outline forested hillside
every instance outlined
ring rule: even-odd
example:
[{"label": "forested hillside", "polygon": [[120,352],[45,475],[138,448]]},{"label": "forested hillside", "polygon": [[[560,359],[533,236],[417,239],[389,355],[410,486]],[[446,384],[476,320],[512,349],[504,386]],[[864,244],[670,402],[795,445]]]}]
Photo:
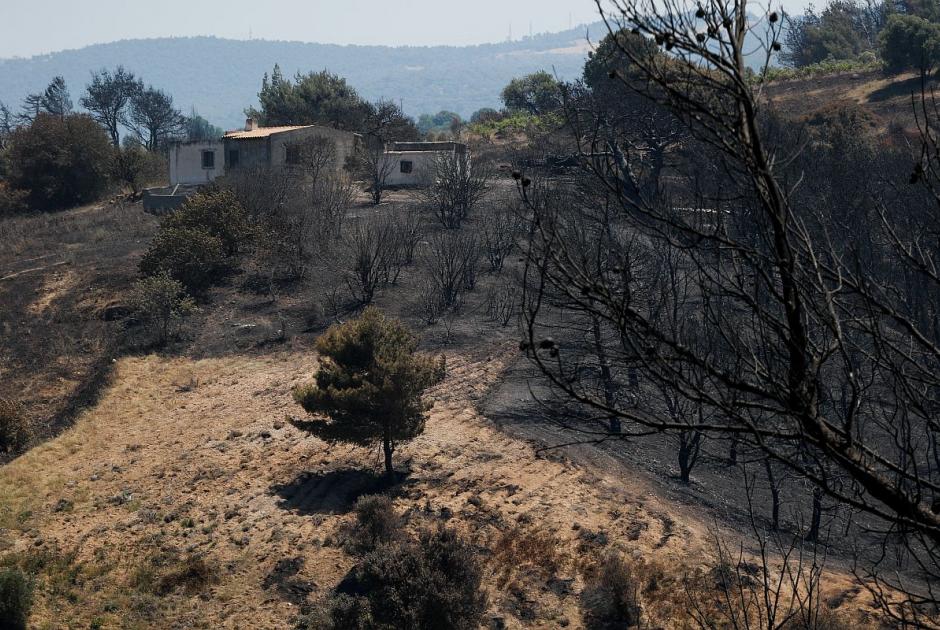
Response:
[{"label": "forested hillside", "polygon": [[602,23],[558,33],[540,35],[520,41],[464,47],[410,47],[348,46],[266,41],[241,41],[204,37],[121,41],[25,59],[0,60],[0,100],[16,109],[27,94],[43,89],[53,76],[62,76],[77,94],[87,84],[93,71],[122,64],[174,96],[175,104],[185,112],[193,107],[214,124],[229,127],[241,124],[245,107],[255,104],[262,76],[278,63],[286,76],[323,68],[345,77],[366,99],[390,99],[401,103],[405,112],[413,116],[448,109],[466,117],[481,107],[498,106],[500,90],[512,79],[543,68],[566,80],[578,77],[588,50],[586,34],[595,41],[605,34]]}]

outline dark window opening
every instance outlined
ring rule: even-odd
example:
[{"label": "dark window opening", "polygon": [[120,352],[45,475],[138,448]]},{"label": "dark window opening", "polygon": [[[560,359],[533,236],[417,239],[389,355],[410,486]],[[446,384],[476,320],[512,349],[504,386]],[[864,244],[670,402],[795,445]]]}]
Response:
[{"label": "dark window opening", "polygon": [[412,173],[413,169],[413,161],[406,161],[404,160],[400,162],[400,173],[407,174]]},{"label": "dark window opening", "polygon": [[230,168],[238,166],[239,162],[239,150],[229,150],[229,166]]},{"label": "dark window opening", "polygon": [[215,152],[213,151],[207,150],[202,152],[202,169],[215,169]]},{"label": "dark window opening", "polygon": [[299,147],[295,145],[291,145],[286,147],[286,163],[290,165],[294,165],[299,164],[301,160]]}]

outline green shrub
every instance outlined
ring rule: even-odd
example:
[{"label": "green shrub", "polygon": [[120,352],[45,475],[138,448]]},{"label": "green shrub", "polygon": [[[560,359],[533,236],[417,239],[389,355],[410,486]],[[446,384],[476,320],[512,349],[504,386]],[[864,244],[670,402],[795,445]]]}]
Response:
[{"label": "green shrub", "polygon": [[32,602],[32,587],[28,579],[19,569],[14,568],[0,569],[0,627],[4,630],[23,630],[27,629],[27,623]]},{"label": "green shrub", "polygon": [[8,154],[9,171],[8,180],[11,188],[28,191],[28,203],[31,209],[44,210],[61,208],[94,201],[108,188],[113,149],[107,134],[90,116],[77,114],[60,116],[41,113],[29,125],[16,129],[10,136]]},{"label": "green shrub", "polygon": [[28,443],[31,436],[29,425],[21,406],[11,400],[0,399],[0,453],[7,453],[19,451]]},{"label": "green shrub", "polygon": [[485,593],[481,590],[482,570],[473,548],[451,530],[441,529],[432,532],[425,532],[417,542],[400,542],[380,546],[364,558],[339,588],[347,597],[334,599],[329,615],[336,630],[357,630],[364,627],[373,630],[409,629],[466,630],[477,628],[487,605]]},{"label": "green shrub", "polygon": [[164,270],[157,274],[137,281],[132,289],[129,301],[129,305],[135,317],[150,330],[158,344],[165,344],[174,328],[181,319],[197,309],[192,299],[186,295],[182,283],[174,279]]},{"label": "green shrub", "polygon": [[115,149],[111,164],[111,175],[115,182],[125,185],[136,195],[148,184],[164,181],[167,176],[165,159],[161,154],[149,151],[137,144],[120,149]]},{"label": "green shrub", "polygon": [[354,509],[356,517],[356,542],[359,549],[371,550],[380,544],[390,542],[399,535],[401,526],[401,518],[394,509],[392,501],[385,495],[368,495],[359,498],[356,503]]},{"label": "green shrub", "polygon": [[154,276],[165,273],[182,284],[188,292],[198,295],[204,293],[227,269],[227,260],[224,254],[222,242],[220,238],[201,228],[175,228],[160,229],[140,262],[140,270],[146,276]]},{"label": "green shrub", "polygon": [[752,73],[748,75],[754,83],[793,80],[853,72],[864,72],[883,69],[883,63],[868,50],[855,59],[831,59],[808,65],[795,68],[782,68],[776,67],[768,68],[765,74]]},{"label": "green shrub", "polygon": [[204,230],[220,240],[225,256],[234,256],[251,240],[252,232],[245,209],[232,191],[221,189],[210,189],[192,196],[177,210],[165,218],[161,224],[161,229],[199,229]]}]

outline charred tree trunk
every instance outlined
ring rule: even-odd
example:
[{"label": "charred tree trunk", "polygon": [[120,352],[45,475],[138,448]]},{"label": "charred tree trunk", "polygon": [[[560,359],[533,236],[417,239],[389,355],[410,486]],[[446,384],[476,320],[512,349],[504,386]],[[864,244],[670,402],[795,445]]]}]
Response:
[{"label": "charred tree trunk", "polygon": [[[603,341],[601,335],[600,320],[597,316],[592,314],[591,319],[592,334],[600,368],[601,378],[604,396],[605,404],[608,408],[613,408],[616,402],[615,393],[615,384],[612,375],[609,359],[603,345]],[[621,431],[621,423],[619,418],[615,416],[611,416],[609,420],[609,431],[613,434],[619,434]]]},{"label": "charred tree trunk", "polygon": [[779,482],[774,473],[772,463],[770,458],[765,458],[764,461],[767,478],[771,494],[772,505],[771,508],[772,528],[776,532],[779,528],[780,498],[780,489]]},{"label": "charred tree trunk", "polygon": [[812,542],[818,541],[821,523],[822,509],[822,490],[819,488],[814,486],[813,490],[812,513],[810,530],[808,534],[807,539]]},{"label": "charred tree trunk", "polygon": [[383,439],[383,446],[386,477],[390,479],[394,478],[394,472],[392,456],[394,449],[392,442],[391,431],[390,425],[386,424]]}]

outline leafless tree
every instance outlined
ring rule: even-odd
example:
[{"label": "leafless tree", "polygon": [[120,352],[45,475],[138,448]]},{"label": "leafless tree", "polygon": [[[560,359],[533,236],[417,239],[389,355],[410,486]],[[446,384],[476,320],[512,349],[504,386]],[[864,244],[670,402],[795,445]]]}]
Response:
[{"label": "leafless tree", "polygon": [[491,286],[487,293],[486,302],[486,310],[488,319],[497,323],[504,327],[508,325],[516,319],[519,310],[520,290],[516,282],[504,282],[500,284]]},{"label": "leafless tree", "polygon": [[473,164],[468,154],[455,151],[439,155],[428,167],[429,172],[424,175],[428,185],[417,190],[418,198],[433,211],[445,228],[459,228],[485,196],[490,176],[488,167],[481,164]]},{"label": "leafless tree", "polygon": [[523,233],[525,221],[521,208],[514,206],[498,204],[486,208],[482,214],[480,230],[483,249],[491,273],[498,273],[502,270],[505,260],[517,246],[517,241]]},{"label": "leafless tree", "polygon": [[[821,588],[828,559],[825,545],[778,533],[764,531],[753,517],[749,521],[748,543],[756,549],[750,554],[743,543],[730,543],[722,538],[715,529],[712,534],[714,556],[709,573],[686,576],[685,590],[689,603],[689,615],[694,624],[703,630],[726,628],[737,630],[783,630],[793,628],[814,629],[848,627],[848,621],[839,619],[827,605]],[[747,482],[745,491],[750,498],[754,486]]]},{"label": "leafless tree", "polygon": [[424,255],[424,266],[428,276],[432,279],[438,293],[440,308],[445,309],[452,308],[459,304],[459,299],[464,292],[473,289],[479,263],[480,251],[476,238],[473,234],[458,232],[439,232],[431,237]]},{"label": "leafless tree", "polygon": [[384,143],[374,138],[370,138],[358,145],[354,158],[355,162],[355,172],[367,182],[373,205],[379,205],[383,198],[387,185],[387,181],[397,163],[390,159],[386,153]]},{"label": "leafless tree", "polygon": [[376,218],[358,218],[348,226],[344,238],[350,259],[348,264],[350,268],[346,273],[346,283],[355,299],[362,304],[371,303],[378,288],[386,280],[388,271],[387,260],[389,255],[388,240],[388,223]]}]

